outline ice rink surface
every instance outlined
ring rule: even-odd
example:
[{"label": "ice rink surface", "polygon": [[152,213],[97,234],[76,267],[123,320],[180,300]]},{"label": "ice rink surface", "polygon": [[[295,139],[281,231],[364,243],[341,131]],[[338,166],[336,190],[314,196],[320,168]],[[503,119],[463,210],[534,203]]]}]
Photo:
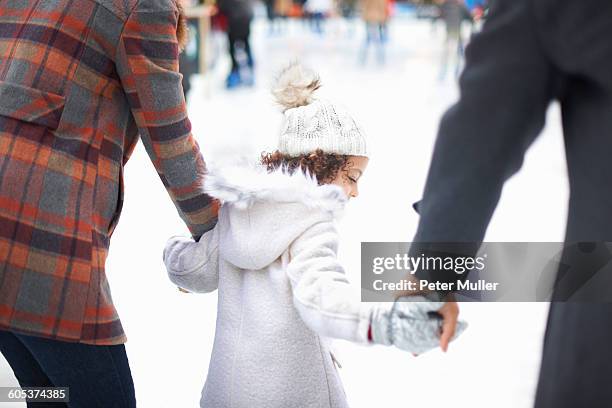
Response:
[{"label": "ice rink surface", "polygon": [[[365,33],[358,19],[351,25],[341,21],[329,21],[324,37],[313,33],[297,21],[288,25],[282,35],[269,35],[265,20],[259,19],[253,24],[253,44],[257,67],[256,87],[227,92],[222,85],[230,63],[221,48],[221,57],[205,79],[196,80],[189,96],[189,109],[194,132],[208,160],[230,160],[238,156],[257,157],[261,151],[273,148],[281,117],[268,92],[276,71],[295,58],[319,71],[324,84],[320,95],[349,107],[368,133],[372,154],[369,168],[360,184],[361,197],[351,202],[341,222],[341,257],[356,288],[360,278],[360,241],[411,241],[419,218],[410,205],[420,198],[440,117],[459,95],[452,75],[440,82],[440,51],[444,36],[443,28],[433,29],[428,22],[399,17],[391,24],[386,65],[379,65],[373,56],[364,66],[358,60]],[[179,293],[166,277],[162,262],[162,250],[168,236],[186,233],[141,144],[125,168],[126,195],[122,218],[113,238],[107,265],[113,296],[129,338],[127,346],[140,408],[196,407],[207,370],[214,333],[216,310],[216,293],[201,295]],[[444,354],[437,350],[418,357],[383,347],[363,347],[341,342],[334,344],[346,392],[353,408],[392,407],[531,408],[536,385],[547,304],[462,304],[462,317],[470,323],[470,329]],[[486,237],[486,241],[562,241],[564,233],[568,191],[558,108],[552,106],[546,130],[529,151],[522,170],[507,183]],[[4,359],[0,363],[0,386],[16,384]],[[483,106],[483,116],[505,107],[501,94],[499,106]]]}]

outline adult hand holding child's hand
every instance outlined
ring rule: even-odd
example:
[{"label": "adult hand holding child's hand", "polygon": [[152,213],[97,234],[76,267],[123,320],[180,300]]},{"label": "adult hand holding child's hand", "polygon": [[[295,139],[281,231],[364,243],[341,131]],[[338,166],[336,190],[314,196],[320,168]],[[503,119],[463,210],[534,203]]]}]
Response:
[{"label": "adult hand holding child's hand", "polygon": [[467,326],[466,322],[458,321],[458,308],[456,302],[432,302],[421,296],[400,297],[393,303],[385,303],[378,306],[372,312],[371,324],[372,342],[387,345],[393,345],[403,350],[416,354],[420,354],[435,348],[439,345],[443,351],[447,350],[449,342],[459,336]]}]

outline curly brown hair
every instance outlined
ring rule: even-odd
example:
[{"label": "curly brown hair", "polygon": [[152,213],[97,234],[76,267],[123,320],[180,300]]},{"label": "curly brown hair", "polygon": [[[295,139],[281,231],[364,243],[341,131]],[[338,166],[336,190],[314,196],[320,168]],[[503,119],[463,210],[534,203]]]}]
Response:
[{"label": "curly brown hair", "polygon": [[279,151],[268,153],[264,152],[261,156],[261,163],[266,166],[267,170],[270,172],[284,167],[288,173],[292,174],[298,169],[315,177],[319,185],[330,183],[335,180],[339,172],[348,169],[350,165],[349,156],[331,153],[326,153],[320,149],[315,150],[317,151],[297,156],[290,156]]},{"label": "curly brown hair", "polygon": [[176,32],[178,41],[179,51],[182,52],[185,48],[189,40],[189,31],[187,21],[187,17],[186,17],[184,8],[180,0],[176,0],[175,3],[178,9],[179,13],[178,22]]}]

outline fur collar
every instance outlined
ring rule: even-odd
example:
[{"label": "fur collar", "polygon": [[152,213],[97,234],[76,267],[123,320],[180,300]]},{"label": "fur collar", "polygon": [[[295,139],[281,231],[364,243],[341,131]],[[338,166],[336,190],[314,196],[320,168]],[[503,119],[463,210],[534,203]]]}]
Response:
[{"label": "fur collar", "polygon": [[207,194],[217,199],[223,204],[229,204],[241,209],[245,209],[258,202],[283,203],[301,203],[310,208],[320,209],[337,213],[342,211],[348,199],[345,193],[338,185],[325,185],[319,186],[313,176],[296,170],[292,176],[282,169],[268,173],[264,165],[243,164],[239,165],[233,164],[220,167],[210,165],[204,183],[204,188]]}]

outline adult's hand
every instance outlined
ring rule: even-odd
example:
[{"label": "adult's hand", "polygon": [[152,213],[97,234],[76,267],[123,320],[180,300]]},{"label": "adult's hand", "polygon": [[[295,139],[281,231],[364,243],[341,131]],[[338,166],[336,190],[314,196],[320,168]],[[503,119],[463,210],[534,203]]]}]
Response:
[{"label": "adult's hand", "polygon": [[[440,336],[440,346],[443,352],[447,352],[449,344],[456,332],[458,321],[459,311],[459,307],[452,294],[445,295],[446,300],[443,306],[437,311],[442,317],[443,321]],[[413,290],[395,291],[395,297],[398,298],[404,296],[424,296],[426,297],[432,293],[428,290],[418,290]],[[405,278],[408,280],[414,281],[416,286],[417,279],[412,275],[410,275]]]},{"label": "adult's hand", "polygon": [[443,320],[441,332],[440,337],[440,346],[443,352],[447,352],[449,344],[455,333],[457,325],[459,313],[459,307],[456,301],[452,300],[448,300],[437,312],[442,316]]}]

